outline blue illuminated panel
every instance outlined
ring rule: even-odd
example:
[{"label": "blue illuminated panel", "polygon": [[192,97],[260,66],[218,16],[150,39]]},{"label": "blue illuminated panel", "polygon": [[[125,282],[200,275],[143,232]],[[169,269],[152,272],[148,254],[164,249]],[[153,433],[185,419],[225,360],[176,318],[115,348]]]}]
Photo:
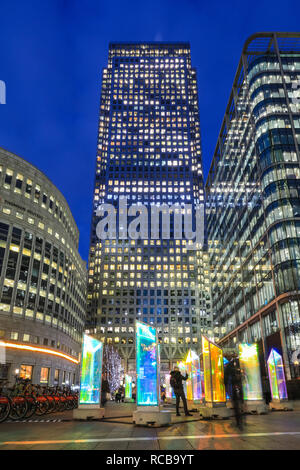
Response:
[{"label": "blue illuminated panel", "polygon": [[136,322],[136,348],[137,382],[137,406],[158,406],[159,402],[158,397],[158,347],[156,335],[156,328],[140,322]]}]

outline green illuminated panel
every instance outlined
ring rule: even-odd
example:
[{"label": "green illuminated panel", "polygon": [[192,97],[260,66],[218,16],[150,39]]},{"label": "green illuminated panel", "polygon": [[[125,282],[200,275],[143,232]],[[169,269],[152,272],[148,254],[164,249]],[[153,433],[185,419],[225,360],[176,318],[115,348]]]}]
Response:
[{"label": "green illuminated panel", "polygon": [[81,367],[80,393],[79,404],[99,404],[100,402],[101,380],[102,370],[103,343],[87,335],[83,335],[83,341]]},{"label": "green illuminated panel", "polygon": [[127,398],[131,399],[132,397],[132,380],[131,376],[130,376],[126,374],[125,377],[125,398]]},{"label": "green illuminated panel", "polygon": [[258,345],[255,343],[251,344],[243,343],[239,345],[239,359],[242,375],[243,395],[245,400],[260,400],[263,398],[262,393],[261,379],[258,350]]}]

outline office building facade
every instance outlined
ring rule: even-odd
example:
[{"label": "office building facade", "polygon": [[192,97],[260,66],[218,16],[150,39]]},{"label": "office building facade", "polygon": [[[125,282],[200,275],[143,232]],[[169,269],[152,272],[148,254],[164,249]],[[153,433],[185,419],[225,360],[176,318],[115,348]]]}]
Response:
[{"label": "office building facade", "polygon": [[226,110],[206,185],[207,211],[207,227],[212,299],[212,309],[215,331],[219,338],[220,345],[229,351],[234,350],[239,342],[258,342],[263,375],[267,376],[266,362],[272,346],[283,355],[287,380],[299,378],[300,338],[300,312],[299,308],[300,280],[300,173],[299,165],[300,125],[300,33],[262,33],[251,36],[245,43]]},{"label": "office building facade", "polygon": [[188,240],[174,237],[174,218],[170,223],[170,238],[161,230],[157,238],[149,237],[136,239],[117,236],[113,239],[102,240],[97,237],[97,225],[99,221],[96,211],[101,204],[111,204],[118,208],[121,199],[126,198],[127,206],[141,204],[150,209],[153,205],[157,207],[190,204],[194,207],[204,205],[200,133],[196,73],[191,64],[190,47],[188,43],[126,43],[116,44],[109,45],[108,65],[103,69],[100,110],[98,142],[89,261],[88,286],[88,324],[91,329],[95,328],[100,339],[118,348],[124,361],[126,369],[134,368],[134,337],[136,319],[157,326],[163,363],[181,359],[190,346],[198,350],[201,332],[210,328],[209,305],[209,293],[205,291],[203,260],[203,252],[197,249],[188,250]]},{"label": "office building facade", "polygon": [[79,369],[78,364],[86,312],[86,267],[78,253],[79,232],[66,201],[62,195],[46,176],[35,167],[13,153],[0,148],[0,338],[0,378],[13,384],[15,375],[31,379],[33,383],[54,385],[69,384],[79,384]]}]

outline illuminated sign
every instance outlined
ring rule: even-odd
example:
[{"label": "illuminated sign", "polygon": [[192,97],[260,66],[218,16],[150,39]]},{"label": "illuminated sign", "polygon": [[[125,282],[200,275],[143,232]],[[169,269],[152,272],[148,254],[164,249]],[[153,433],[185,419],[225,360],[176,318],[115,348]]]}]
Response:
[{"label": "illuminated sign", "polygon": [[203,360],[204,378],[205,398],[206,402],[222,403],[226,401],[224,379],[223,350],[210,341],[204,336],[202,336],[202,348]]},{"label": "illuminated sign", "polygon": [[260,400],[263,398],[262,391],[261,381],[259,360],[258,349],[258,345],[255,343],[251,344],[243,343],[239,345],[239,360],[242,377],[243,395],[245,400]]},{"label": "illuminated sign", "polygon": [[100,404],[101,383],[102,369],[103,343],[87,335],[83,335],[83,340],[81,370],[80,391],[79,404]]},{"label": "illuminated sign", "polygon": [[158,354],[158,344],[156,332],[156,328],[152,326],[136,321],[136,360],[137,382],[137,406],[159,406],[159,396],[158,389],[159,385],[158,380],[159,376],[158,371],[158,365],[159,361]]},{"label": "illuminated sign", "polygon": [[272,399],[275,400],[286,400],[288,399],[284,369],[283,365],[282,356],[274,349],[272,349],[267,362],[268,366],[268,370],[271,389]]}]

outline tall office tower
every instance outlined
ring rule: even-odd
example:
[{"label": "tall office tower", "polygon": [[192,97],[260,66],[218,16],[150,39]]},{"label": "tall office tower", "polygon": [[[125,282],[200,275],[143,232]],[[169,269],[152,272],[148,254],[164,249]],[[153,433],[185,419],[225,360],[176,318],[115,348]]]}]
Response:
[{"label": "tall office tower", "polygon": [[299,160],[300,124],[300,33],[260,33],[252,36],[245,43],[226,110],[206,185],[207,209],[207,227],[211,268],[212,306],[215,326],[218,330],[221,345],[231,349],[236,347],[238,342],[258,342],[263,374],[267,376],[266,362],[272,346],[283,354],[287,380],[299,377],[300,319],[299,301],[300,287],[300,177]]},{"label": "tall office tower", "polygon": [[201,328],[209,327],[206,311],[206,295],[202,278],[202,267],[196,259],[202,256],[201,251],[188,249],[187,239],[174,239],[174,216],[171,217],[170,240],[162,227],[157,239],[149,236],[144,239],[121,239],[118,233],[116,239],[98,240],[96,229],[99,218],[95,213],[100,204],[109,203],[118,208],[120,199],[126,197],[128,208],[133,204],[144,204],[148,210],[151,206],[181,204],[204,205],[200,134],[196,77],[196,71],[191,67],[190,46],[186,43],[112,43],[109,48],[108,66],[103,70],[98,143],[89,264],[88,304],[89,326],[95,327],[100,338],[117,347],[121,352],[127,370],[135,367],[134,334],[135,321],[139,320],[158,327],[162,361],[168,369],[171,361],[181,359],[189,347],[199,348]]}]

